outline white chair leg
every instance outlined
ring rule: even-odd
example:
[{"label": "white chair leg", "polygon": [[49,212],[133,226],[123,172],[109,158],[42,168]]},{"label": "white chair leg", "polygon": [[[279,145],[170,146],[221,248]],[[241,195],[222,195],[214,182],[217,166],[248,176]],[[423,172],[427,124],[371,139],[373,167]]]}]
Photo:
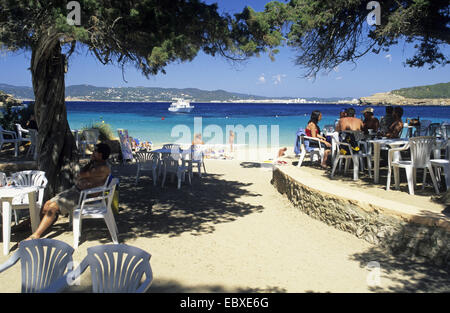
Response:
[{"label": "white chair leg", "polygon": [[136,184],[138,184],[140,172],[140,167],[138,164],[137,169],[136,180]]},{"label": "white chair leg", "polygon": [[331,174],[331,178],[333,178],[335,173],[336,168],[338,164],[339,162],[340,164],[340,160],[339,158],[335,158],[333,165],[333,166]]},{"label": "white chair leg", "polygon": [[347,173],[347,172],[349,168],[350,160],[351,159],[347,158],[346,157],[345,162],[344,174]]},{"label": "white chair leg", "polygon": [[396,190],[400,190],[400,184],[399,167],[395,166],[393,167],[394,173],[394,178],[395,182]]},{"label": "white chair leg", "polygon": [[412,167],[406,167],[405,169],[407,178],[409,193],[412,195],[414,195],[414,183],[413,179],[414,171]]},{"label": "white chair leg", "polygon": [[182,176],[179,172],[177,175],[178,182],[177,187],[177,189],[180,189],[181,188],[181,184]]},{"label": "white chair leg", "polygon": [[[422,185],[422,190],[426,189],[425,188],[426,182],[427,172],[427,168],[424,168],[423,180]],[[416,176],[415,173],[416,175],[416,171],[414,171],[414,176]],[[414,179],[414,187],[416,184],[415,185],[416,181]],[[415,177],[414,177],[415,179],[417,178]],[[431,172],[430,173],[431,175]]]},{"label": "white chair leg", "polygon": [[353,167],[354,165],[353,174],[353,180],[356,181],[360,178],[358,177],[359,173],[359,158],[357,156],[353,156],[355,157],[352,157],[353,161]]},{"label": "white chair leg", "polygon": [[386,190],[390,190],[391,178],[392,170],[392,166],[389,166],[388,170],[387,181]]},{"label": "white chair leg", "polygon": [[73,243],[74,249],[77,249],[79,244],[79,240],[81,233],[81,217],[79,212],[74,212],[73,215],[72,224],[73,222],[73,233],[74,239]]},{"label": "white chair leg", "polygon": [[166,171],[164,171],[163,174],[162,184],[161,187],[164,187],[164,185],[166,178]]},{"label": "white chair leg", "polygon": [[298,163],[298,165],[296,166],[300,167],[301,167],[301,166],[306,154],[306,151],[302,150],[300,154],[299,160]]},{"label": "white chair leg", "polygon": [[367,166],[369,174],[369,178],[372,178],[372,169],[371,158],[369,157],[367,157]]},{"label": "white chair leg", "polygon": [[2,215],[3,237],[3,253],[4,255],[8,255],[9,251],[9,246],[11,234],[11,224],[10,226],[11,220],[11,215],[12,211],[11,204],[10,202],[3,202],[2,205],[2,209],[3,217]]},{"label": "white chair leg", "polygon": [[156,171],[156,169],[153,169],[152,172],[153,181],[153,185],[156,186],[157,182]]},{"label": "white chair leg", "polygon": [[111,236],[114,244],[118,244],[117,227],[115,224],[115,221],[113,216],[109,216],[112,214],[106,214],[104,219]]},{"label": "white chair leg", "polygon": [[429,165],[427,166],[429,171],[430,171],[430,175],[435,189],[436,194],[439,194],[439,187],[438,189],[436,178],[433,171],[431,164],[427,164]]}]

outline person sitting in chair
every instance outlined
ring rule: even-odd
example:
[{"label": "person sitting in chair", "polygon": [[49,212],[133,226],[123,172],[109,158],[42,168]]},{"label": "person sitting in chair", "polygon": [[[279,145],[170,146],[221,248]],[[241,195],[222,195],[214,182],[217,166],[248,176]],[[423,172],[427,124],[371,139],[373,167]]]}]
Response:
[{"label": "person sitting in chair", "polygon": [[394,121],[389,127],[387,132],[386,135],[387,138],[400,138],[403,128],[403,124],[402,119],[403,111],[402,107],[396,106],[393,113]]},{"label": "person sitting in chair", "polygon": [[354,131],[361,131],[363,127],[363,121],[360,119],[355,117],[355,109],[349,107],[346,111],[346,116],[342,118],[340,118],[336,126],[336,131],[343,131],[347,130]]},{"label": "person sitting in chair", "polygon": [[374,116],[373,112],[374,112],[373,108],[369,107],[366,107],[362,112],[364,115],[363,127],[362,129],[365,134],[368,134],[371,129],[375,135],[378,131],[380,125],[379,120],[375,117]]},{"label": "person sitting in chair", "polygon": [[110,148],[107,144],[101,143],[96,145],[95,149],[91,157],[91,161],[81,169],[79,174],[73,187],[58,194],[45,203],[41,211],[41,221],[36,231],[29,237],[27,239],[39,239],[45,231],[56,221],[58,215],[61,213],[65,215],[71,213],[78,203],[82,189],[83,190],[103,186],[111,171],[109,166],[106,161],[109,157],[110,153]]},{"label": "person sitting in chair", "polygon": [[[311,117],[306,127],[305,132],[307,136],[317,138],[325,146],[325,150],[323,159],[321,165],[322,168],[327,168],[327,161],[331,152],[331,145],[326,139],[326,138],[320,135],[320,129],[318,125],[319,121],[322,119],[322,115],[320,111],[316,110],[312,112]],[[310,140],[309,145],[311,147],[319,147],[318,141]]]}]

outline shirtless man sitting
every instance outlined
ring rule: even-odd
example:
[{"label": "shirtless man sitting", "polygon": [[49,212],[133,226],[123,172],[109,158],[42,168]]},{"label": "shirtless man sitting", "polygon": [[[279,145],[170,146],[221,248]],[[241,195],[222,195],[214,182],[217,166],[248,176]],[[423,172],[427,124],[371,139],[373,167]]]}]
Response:
[{"label": "shirtless man sitting", "polygon": [[361,131],[363,127],[363,121],[360,119],[355,117],[355,110],[352,108],[350,108],[346,110],[346,117],[341,118],[338,122],[336,126],[336,131],[342,131],[346,130],[355,131]]},{"label": "shirtless man sitting", "polygon": [[73,187],[60,193],[45,203],[45,204],[41,211],[42,219],[36,231],[29,237],[27,239],[39,239],[45,231],[54,223],[59,213],[65,214],[70,214],[77,205],[79,200],[81,191],[87,189],[102,186],[104,185],[107,178],[111,172],[109,167],[106,161],[109,157],[110,153],[110,149],[108,145],[101,143],[96,145],[96,147],[91,157],[91,161],[81,169],[79,174]]}]

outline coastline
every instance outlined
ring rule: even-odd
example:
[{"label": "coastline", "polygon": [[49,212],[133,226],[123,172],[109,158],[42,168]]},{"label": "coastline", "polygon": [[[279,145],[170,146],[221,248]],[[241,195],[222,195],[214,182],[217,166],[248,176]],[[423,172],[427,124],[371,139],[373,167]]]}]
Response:
[{"label": "coastline", "polygon": [[[380,95],[389,93],[381,93],[366,97],[361,97],[359,102],[341,100],[337,101],[315,101],[297,102],[294,100],[274,99],[268,100],[249,100],[249,99],[226,101],[215,100],[207,101],[189,101],[192,103],[232,104],[260,104],[264,103],[273,104],[292,104],[299,105],[322,104],[348,105],[357,106],[385,106],[389,105],[412,106],[450,106],[450,99],[443,98],[427,99],[421,99],[405,98],[401,96],[391,95],[384,97]],[[71,98],[66,98],[65,102],[88,102],[119,103],[123,102],[130,103],[165,103],[170,104],[172,100],[154,100],[150,101],[140,100],[135,100],[119,99],[115,100],[95,99]],[[25,102],[31,102],[35,99],[27,99],[17,98],[18,101]]]}]

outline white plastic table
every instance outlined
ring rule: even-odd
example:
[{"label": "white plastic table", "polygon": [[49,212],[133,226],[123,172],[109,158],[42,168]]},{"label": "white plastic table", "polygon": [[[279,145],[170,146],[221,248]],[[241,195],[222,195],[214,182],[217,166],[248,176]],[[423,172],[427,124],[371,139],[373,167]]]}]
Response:
[{"label": "white plastic table", "polygon": [[373,155],[374,165],[374,182],[377,183],[379,182],[380,157],[381,146],[386,145],[393,147],[401,146],[407,144],[409,140],[404,138],[399,138],[401,139],[379,139],[369,140],[368,142],[373,144],[373,149],[374,157]]},{"label": "white plastic table", "polygon": [[22,196],[28,193],[29,201],[29,206],[32,231],[33,233],[39,225],[40,221],[39,213],[36,209],[36,192],[38,191],[38,187],[31,186],[29,187],[20,187],[8,186],[6,187],[0,187],[0,196],[2,204],[2,210],[3,218],[2,222],[3,228],[3,254],[6,255],[9,253],[9,247],[11,232],[11,224],[12,206],[12,202],[13,198]]}]

